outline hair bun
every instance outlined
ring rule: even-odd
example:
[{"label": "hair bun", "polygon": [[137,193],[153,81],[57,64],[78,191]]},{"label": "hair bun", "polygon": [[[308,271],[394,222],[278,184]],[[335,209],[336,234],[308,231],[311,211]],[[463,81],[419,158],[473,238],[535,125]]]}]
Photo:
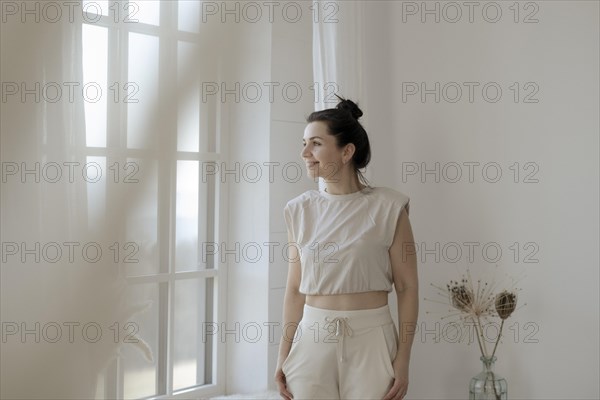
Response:
[{"label": "hair bun", "polygon": [[354,118],[358,120],[363,114],[363,113],[356,103],[350,100],[341,98],[336,93],[336,95],[340,100],[340,101],[336,107],[337,109],[344,110],[350,113]]}]

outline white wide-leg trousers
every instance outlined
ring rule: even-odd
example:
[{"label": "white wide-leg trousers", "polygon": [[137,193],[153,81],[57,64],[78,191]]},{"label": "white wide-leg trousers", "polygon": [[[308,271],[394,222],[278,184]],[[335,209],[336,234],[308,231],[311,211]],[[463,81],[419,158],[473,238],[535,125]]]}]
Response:
[{"label": "white wide-leg trousers", "polygon": [[305,304],[302,318],[298,325],[291,349],[282,366],[288,388],[295,400],[340,399],[381,400],[392,386],[394,379],[392,361],[396,357],[398,333],[388,305],[373,309],[343,311],[317,308]]}]

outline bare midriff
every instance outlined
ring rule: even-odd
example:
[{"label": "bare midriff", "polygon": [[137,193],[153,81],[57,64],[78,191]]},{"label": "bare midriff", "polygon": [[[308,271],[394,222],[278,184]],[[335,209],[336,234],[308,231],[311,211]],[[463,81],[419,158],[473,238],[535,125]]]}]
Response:
[{"label": "bare midriff", "polygon": [[369,292],[354,293],[348,294],[318,295],[306,295],[305,300],[305,304],[318,308],[338,310],[356,310],[378,308],[388,304],[388,292],[384,291],[371,291]]}]

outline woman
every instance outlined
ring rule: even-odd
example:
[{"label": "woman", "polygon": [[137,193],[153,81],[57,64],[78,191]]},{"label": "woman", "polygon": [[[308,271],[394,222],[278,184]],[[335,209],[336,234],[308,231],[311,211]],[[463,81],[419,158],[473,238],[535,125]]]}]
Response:
[{"label": "woman", "polygon": [[[324,178],[325,190],[309,190],[288,202],[284,210],[289,242],[289,269],[284,299],[283,330],[275,379],[283,399],[403,399],[407,391],[410,355],[418,312],[418,288],[417,265],[412,231],[408,217],[410,199],[402,193],[386,187],[372,187],[359,181],[360,170],[370,162],[370,148],[367,134],[358,120],[363,114],[355,103],[337,96],[340,100],[336,108],[313,112],[307,120],[301,156],[305,160],[309,176]],[[400,339],[388,305],[388,295],[394,284],[397,296]]]}]

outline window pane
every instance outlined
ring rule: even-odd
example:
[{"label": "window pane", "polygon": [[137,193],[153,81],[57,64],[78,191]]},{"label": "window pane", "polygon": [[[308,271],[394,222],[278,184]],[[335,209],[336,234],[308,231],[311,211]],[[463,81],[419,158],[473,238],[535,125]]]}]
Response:
[{"label": "window pane", "polygon": [[199,181],[198,161],[177,161],[176,221],[176,271],[189,270],[198,270],[198,252],[198,179]]},{"label": "window pane", "polygon": [[127,102],[127,143],[129,148],[146,148],[154,146],[156,135],[156,120],[160,120],[157,116],[160,109],[158,105],[158,64],[159,42],[158,37],[135,33],[129,33],[128,52],[128,90],[124,95],[129,95],[131,100],[138,102]]},{"label": "window pane", "polygon": [[214,241],[213,223],[214,205],[214,176],[210,173],[213,163],[201,163],[197,161],[186,161],[180,160],[177,164],[176,222],[176,271],[184,271],[214,268],[215,262],[220,250],[219,244]]},{"label": "window pane", "polygon": [[88,24],[83,24],[82,29],[82,43],[83,85],[76,90],[84,90],[84,105],[86,132],[86,145],[94,147],[106,147],[107,111],[107,100],[109,96],[107,85],[108,46],[107,42],[108,38],[108,33],[107,28]]},{"label": "window pane", "polygon": [[199,133],[200,91],[198,73],[198,63],[194,60],[198,60],[198,46],[192,43],[179,41],[178,46],[178,80],[179,85],[178,114],[178,134],[177,147],[178,151],[184,151],[199,152]]},{"label": "window pane", "polygon": [[[118,330],[123,335],[120,360],[123,382],[123,392],[124,398],[135,398],[156,395],[157,380],[158,350],[159,339],[158,335],[159,329],[159,284],[155,283],[130,285],[127,293],[138,302],[143,303],[149,300],[153,302],[150,308],[129,318]],[[125,341],[136,341],[128,335],[134,333],[148,344],[153,354],[154,363],[150,363],[136,345]],[[128,321],[132,325],[126,326]]]},{"label": "window pane", "polygon": [[201,1],[193,0],[179,0],[178,5],[178,26],[179,30],[197,33],[199,32],[200,20],[201,17],[200,12]]},{"label": "window pane", "polygon": [[158,242],[158,203],[157,199],[158,193],[158,173],[157,162],[153,160],[134,159],[129,158],[126,163],[119,163],[112,167],[111,177],[118,172],[119,185],[127,185],[128,201],[124,204],[127,208],[123,213],[126,217],[127,230],[125,242],[120,247],[122,261],[127,276],[142,275],[154,273],[158,273],[160,265]]},{"label": "window pane", "polygon": [[160,21],[160,0],[154,0],[132,1],[130,0],[125,8],[125,15],[128,16],[128,20],[143,23],[150,24],[158,26]]},{"label": "window pane", "polygon": [[205,279],[177,280],[175,289],[174,342],[174,356],[173,389],[177,390],[205,383],[205,362],[210,361],[212,357],[207,357],[207,349],[210,354],[212,340],[207,340],[209,335],[203,334],[209,330],[205,327],[207,321],[206,304],[212,304],[212,300],[207,303],[207,295],[213,295],[207,292],[207,287]]}]

